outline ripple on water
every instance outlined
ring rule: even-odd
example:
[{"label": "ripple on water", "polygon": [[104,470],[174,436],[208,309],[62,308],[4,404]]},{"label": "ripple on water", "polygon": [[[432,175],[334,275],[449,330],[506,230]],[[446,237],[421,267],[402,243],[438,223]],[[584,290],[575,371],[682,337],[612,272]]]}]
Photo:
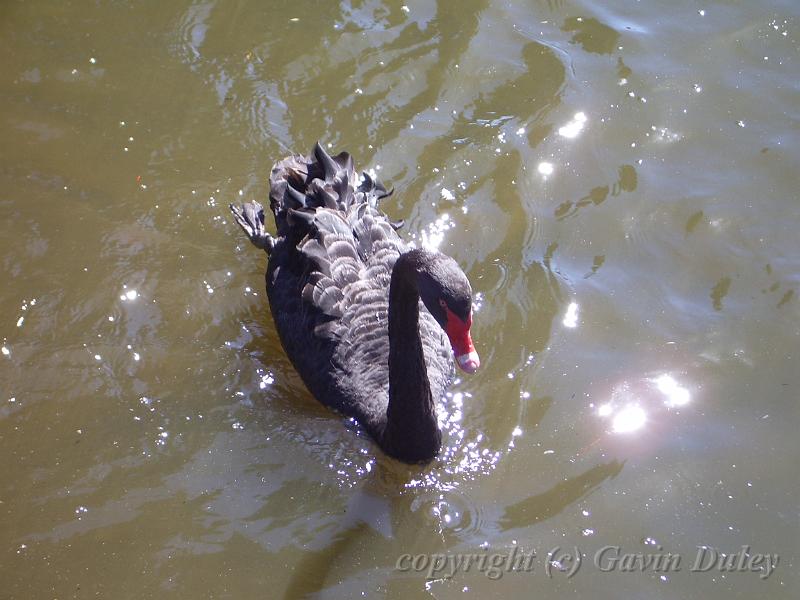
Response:
[{"label": "ripple on water", "polygon": [[238,113],[246,122],[246,130],[253,144],[262,145],[265,140],[275,140],[282,145],[281,140],[291,139],[287,117],[288,107],[281,97],[277,83],[262,79],[254,73],[251,92],[244,105],[240,107]]},{"label": "ripple on water", "polygon": [[174,50],[182,61],[194,67],[201,59],[201,48],[204,42],[208,26],[207,22],[214,6],[214,1],[196,3],[190,5],[179,19],[175,28],[175,34],[176,40],[173,46]]},{"label": "ripple on water", "polygon": [[[469,391],[458,391],[458,381],[440,402],[438,412],[440,427],[443,433],[443,446],[437,458],[427,464],[407,466],[385,456],[378,447],[354,419],[346,419],[319,404],[294,382],[290,383],[277,374],[279,369],[265,371],[259,367],[253,381],[236,393],[243,405],[255,408],[254,418],[259,422],[252,430],[266,432],[271,444],[284,439],[288,444],[278,443],[307,454],[320,468],[328,471],[341,489],[348,489],[360,484],[368,477],[391,480],[393,486],[398,485],[408,490],[444,492],[454,490],[464,483],[491,472],[495,469],[504,452],[493,450],[482,433],[466,430],[463,423],[465,408],[472,396]],[[283,405],[285,398],[307,397],[302,401],[291,401],[291,409]],[[276,415],[272,411],[283,413],[285,408],[296,414],[291,417]],[[263,414],[261,409],[267,409],[268,414]]]},{"label": "ripple on water", "polygon": [[411,512],[421,512],[434,521],[439,523],[440,530],[468,536],[483,531],[486,523],[485,508],[470,499],[468,495],[457,490],[453,490],[440,491],[436,490],[424,491],[415,496],[411,504]]}]

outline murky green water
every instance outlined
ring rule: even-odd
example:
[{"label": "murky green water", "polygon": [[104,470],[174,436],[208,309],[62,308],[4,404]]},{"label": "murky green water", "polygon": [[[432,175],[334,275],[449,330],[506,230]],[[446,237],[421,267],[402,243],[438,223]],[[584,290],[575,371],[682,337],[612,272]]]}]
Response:
[{"label": "murky green water", "polygon": [[[800,8],[794,0],[689,2],[522,0],[282,2],[184,1],[166,3],[4,2],[0,8],[0,344],[0,596],[11,598],[293,598],[315,593],[324,598],[795,598],[800,588],[800,486],[797,482],[800,329],[797,172],[800,165]],[[474,336],[485,366],[477,375],[457,382],[442,405],[446,447],[439,460],[423,468],[408,468],[384,457],[357,427],[318,405],[303,387],[280,348],[263,293],[263,258],[241,235],[227,213],[227,202],[266,197],[270,164],[291,150],[307,152],[317,139],[349,152],[398,190],[384,208],[416,241],[437,244],[462,264],[478,294]],[[432,570],[428,554],[518,555],[537,556],[494,578],[485,567]],[[750,546],[740,565],[753,572],[691,571],[700,545],[725,554]],[[608,566],[608,545],[624,553],[681,555],[680,569]],[[779,564],[770,572],[755,556],[776,553]]]}]

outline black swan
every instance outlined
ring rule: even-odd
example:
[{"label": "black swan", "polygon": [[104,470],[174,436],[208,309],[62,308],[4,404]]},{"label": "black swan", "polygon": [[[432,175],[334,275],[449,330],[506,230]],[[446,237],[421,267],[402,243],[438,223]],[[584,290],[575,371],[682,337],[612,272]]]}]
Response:
[{"label": "black swan", "polygon": [[403,223],[393,223],[377,209],[378,200],[392,194],[378,181],[364,172],[358,186],[352,159],[346,151],[332,157],[317,143],[309,158],[294,154],[274,164],[270,177],[270,205],[277,227],[277,238],[265,232],[263,207],[256,202],[230,207],[235,219],[254,245],[267,252],[266,288],[272,314],[283,348],[307,387],[320,402],[356,419],[386,453],[409,464],[428,461],[437,454],[442,443],[435,406],[453,375],[452,354],[463,371],[474,373],[481,364],[470,337],[472,296],[468,279],[452,258],[438,252],[408,246],[395,232]]}]

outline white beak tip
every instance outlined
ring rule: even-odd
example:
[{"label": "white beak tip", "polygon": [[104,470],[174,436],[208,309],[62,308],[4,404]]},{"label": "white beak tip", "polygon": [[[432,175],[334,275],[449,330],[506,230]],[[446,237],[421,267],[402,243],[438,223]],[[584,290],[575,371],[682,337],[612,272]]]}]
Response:
[{"label": "white beak tip", "polygon": [[476,372],[480,366],[480,360],[478,354],[474,351],[456,357],[456,361],[459,367],[464,371],[471,374]]}]

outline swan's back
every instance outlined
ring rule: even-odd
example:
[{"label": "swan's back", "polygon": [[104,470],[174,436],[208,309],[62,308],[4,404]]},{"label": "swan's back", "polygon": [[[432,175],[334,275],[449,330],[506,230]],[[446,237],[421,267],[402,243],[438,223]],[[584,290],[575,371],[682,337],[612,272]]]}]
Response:
[{"label": "swan's back", "polygon": [[[389,380],[388,295],[392,269],[398,257],[409,249],[395,231],[400,225],[391,221],[377,209],[378,200],[391,194],[381,184],[365,173],[358,184],[352,160],[346,152],[330,158],[318,144],[311,157],[293,155],[275,164],[270,177],[270,206],[275,218],[279,236],[271,250],[267,274],[267,290],[274,320],[286,353],[309,389],[323,403],[357,419],[372,433],[385,421]],[[438,400],[453,373],[449,346],[438,324],[420,302],[420,331],[433,398]]]}]

